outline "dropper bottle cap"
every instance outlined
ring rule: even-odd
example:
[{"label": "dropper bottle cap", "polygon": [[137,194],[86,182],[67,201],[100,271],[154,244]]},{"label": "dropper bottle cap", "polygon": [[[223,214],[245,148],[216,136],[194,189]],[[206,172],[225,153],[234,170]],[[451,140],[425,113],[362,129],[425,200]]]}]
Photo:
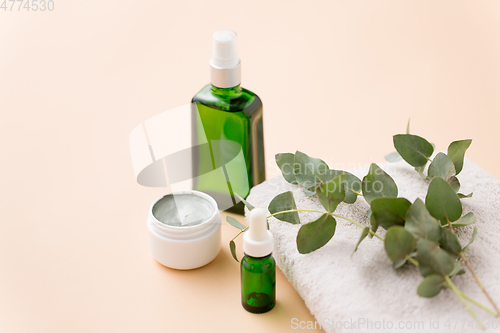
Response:
[{"label": "dropper bottle cap", "polygon": [[244,234],[243,243],[243,249],[246,255],[253,257],[265,257],[272,253],[273,249],[273,242],[272,233],[267,228],[267,219],[265,210],[259,208],[255,208],[250,211],[248,220],[249,228]]},{"label": "dropper bottle cap", "polygon": [[234,31],[226,29],[219,30],[214,33],[212,39],[212,58],[210,62],[211,70],[211,84],[220,88],[228,88],[238,86],[241,82],[241,65],[237,50],[237,35]]}]

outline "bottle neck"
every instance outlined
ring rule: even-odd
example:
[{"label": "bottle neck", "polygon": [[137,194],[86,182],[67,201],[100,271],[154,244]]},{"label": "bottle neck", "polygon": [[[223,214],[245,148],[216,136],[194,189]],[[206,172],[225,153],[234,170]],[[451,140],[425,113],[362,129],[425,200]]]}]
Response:
[{"label": "bottle neck", "polygon": [[237,86],[241,84],[241,63],[239,62],[235,67],[227,68],[220,68],[216,66],[211,63],[210,70],[211,84],[218,87],[225,88],[229,88]]},{"label": "bottle neck", "polygon": [[212,86],[211,90],[212,94],[219,96],[225,99],[231,99],[229,98],[239,97],[242,93],[242,89],[240,85],[234,86],[236,87],[224,88],[220,88],[213,85]]}]

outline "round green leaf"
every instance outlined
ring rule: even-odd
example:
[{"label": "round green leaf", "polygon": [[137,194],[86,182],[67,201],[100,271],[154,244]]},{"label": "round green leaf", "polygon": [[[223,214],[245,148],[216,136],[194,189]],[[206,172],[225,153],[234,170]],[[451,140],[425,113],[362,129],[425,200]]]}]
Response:
[{"label": "round green leaf", "polygon": [[431,298],[439,294],[442,289],[443,289],[445,280],[443,276],[438,274],[433,274],[424,278],[424,279],[417,288],[417,292],[419,296]]},{"label": "round green leaf", "polygon": [[[291,191],[287,191],[276,196],[270,203],[268,209],[271,214],[275,214],[284,211],[293,210],[297,209],[293,194]],[[274,217],[280,220],[294,224],[299,224],[300,222],[298,212],[290,212],[274,215]]]},{"label": "round green leaf", "polygon": [[397,151],[406,162],[415,167],[420,167],[426,165],[429,158],[432,154],[434,150],[433,146],[425,139],[419,136],[408,134],[399,134],[393,136],[394,145]]},{"label": "round green leaf", "polygon": [[421,274],[425,277],[432,274],[436,274],[447,275],[451,273],[454,269],[454,261],[453,257],[449,253],[444,250],[440,248],[438,244],[432,241],[425,239],[420,239],[417,244],[417,258],[419,263],[419,267]]},{"label": "round green leaf", "polygon": [[380,226],[387,229],[395,225],[404,225],[406,214],[411,204],[407,199],[403,198],[376,198],[371,201],[371,207],[372,215]]},{"label": "round green leaf", "polygon": [[372,163],[369,170],[368,174],[363,178],[362,185],[362,189],[365,200],[369,203],[374,199],[380,197],[397,197],[398,191],[396,184],[392,178],[383,170],[376,164]]},{"label": "round green leaf", "polygon": [[277,164],[281,171],[283,176],[286,181],[292,184],[297,184],[296,175],[295,177],[294,168],[294,163],[295,155],[291,153],[280,153],[275,155],[275,159]]},{"label": "round green leaf", "polygon": [[252,205],[242,197],[239,194],[235,193],[234,194],[236,197],[238,199],[244,203],[244,204],[248,209],[250,211],[255,208],[254,207],[253,205]]},{"label": "round green leaf", "polygon": [[461,217],[457,220],[453,222],[452,221],[452,226],[456,228],[465,226],[470,225],[476,223],[476,219],[473,213],[474,212],[470,212],[465,215]]},{"label": "round green leaf", "polygon": [[393,163],[402,160],[402,158],[399,154],[398,152],[393,152],[388,154],[384,157],[386,161]]},{"label": "round green leaf", "polygon": [[435,177],[439,177],[447,181],[456,173],[454,164],[448,156],[440,151],[433,160],[429,167],[428,171],[428,175],[430,179]]},{"label": "round green leaf", "polygon": [[430,183],[425,201],[426,206],[432,216],[441,221],[441,224],[447,224],[448,220],[452,222],[460,218],[462,211],[462,206],[459,198],[449,183],[439,177],[434,177]]},{"label": "round green leaf", "polygon": [[294,161],[294,172],[297,182],[303,186],[307,188],[315,187],[325,182],[329,181],[330,174],[328,165],[322,160],[316,158],[312,158],[305,154],[299,151],[296,151]]},{"label": "round green leaf", "polygon": [[240,261],[237,259],[236,250],[236,246],[234,241],[232,239],[230,242],[230,251],[232,255],[233,258],[238,262]]},{"label": "round green leaf", "polygon": [[463,167],[464,156],[466,151],[470,145],[472,141],[471,139],[466,139],[468,140],[463,140],[455,141],[450,144],[448,148],[447,154],[455,166],[457,176],[460,173]]},{"label": "round green leaf", "polygon": [[340,175],[345,175],[344,182],[345,195],[344,202],[350,204],[354,203],[357,199],[358,195],[361,191],[361,180],[354,175],[346,171],[330,169],[329,172],[329,177],[323,177],[323,182],[325,182],[328,178],[333,179]]},{"label": "round green leaf", "polygon": [[473,194],[472,192],[468,194],[459,193],[457,194],[460,199],[466,198],[470,198],[474,195]]},{"label": "round green leaf", "polygon": [[[368,209],[367,214],[367,216],[370,221],[370,227],[374,234],[377,231],[379,226],[377,221],[373,215],[371,209]],[[374,236],[370,233],[369,236],[371,238]]]},{"label": "round green leaf", "polygon": [[345,174],[341,174],[335,178],[331,181],[318,187],[316,191],[320,202],[326,210],[330,213],[334,212],[339,203],[343,201],[345,196],[345,191],[343,182],[345,178]]},{"label": "round green leaf", "polygon": [[[450,179],[447,180],[450,185],[456,193],[460,190],[460,183],[457,177],[455,176],[451,176]],[[460,198],[460,195],[459,196]]]},{"label": "round green leaf", "polygon": [[468,247],[472,244],[475,239],[475,238],[477,235],[477,227],[474,227],[473,233],[469,242],[463,249],[464,253]]},{"label": "round green leaf", "polygon": [[309,253],[318,249],[324,246],[333,236],[335,232],[336,224],[336,220],[330,215],[325,213],[317,220],[301,226],[297,235],[297,246],[299,253],[304,254]]},{"label": "round green leaf", "polygon": [[401,226],[393,226],[387,230],[387,231],[384,243],[385,249],[390,259],[395,263],[405,260],[408,255],[414,250],[415,239],[410,232]]},{"label": "round green leaf", "polygon": [[312,196],[316,194],[316,192],[315,187],[310,187],[312,188],[308,189],[304,187],[302,188],[305,195],[306,194],[308,196]]},{"label": "round green leaf", "polygon": [[361,181],[359,178],[352,174],[346,171],[345,170],[345,175],[346,175],[344,180],[345,194],[344,202],[350,204],[354,203],[357,199],[358,195],[357,193],[361,193],[362,190]]},{"label": "round green leaf", "polygon": [[405,228],[413,234],[418,239],[422,238],[431,240],[435,242],[439,242],[441,235],[441,226],[438,220],[435,219],[428,211],[424,203],[420,199],[416,199],[416,200],[407,211],[406,216]]},{"label": "round green leaf", "polygon": [[247,227],[239,222],[239,221],[232,217],[228,215],[226,217],[226,221],[231,225],[236,228],[240,230],[243,230]]},{"label": "round green leaf", "polygon": [[369,233],[370,228],[366,227],[362,230],[362,232],[358,241],[352,254],[354,254],[357,250],[360,244],[366,237]]},{"label": "round green leaf", "polygon": [[442,229],[442,236],[440,242],[441,247],[448,252],[457,255],[461,252],[462,252],[462,248],[456,235],[452,233],[449,229]]}]

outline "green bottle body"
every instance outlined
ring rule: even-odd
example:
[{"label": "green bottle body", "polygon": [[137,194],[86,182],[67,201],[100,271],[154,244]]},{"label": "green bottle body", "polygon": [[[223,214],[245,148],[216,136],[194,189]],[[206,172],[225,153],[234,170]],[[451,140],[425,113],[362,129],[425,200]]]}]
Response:
[{"label": "green bottle body", "polygon": [[[208,83],[204,88],[192,98],[192,147],[206,147],[205,151],[201,149],[193,149],[193,189],[211,194],[217,201],[226,199],[232,201],[233,205],[228,211],[242,214],[244,210],[243,203],[234,204],[238,201],[233,194],[236,193],[245,199],[248,195],[251,187],[256,185],[265,180],[265,169],[263,135],[262,103],[259,97],[252,92],[239,86],[228,88],[218,88]],[[220,168],[220,173],[212,172],[210,177],[197,177]]]},{"label": "green bottle body", "polygon": [[276,301],[275,281],[276,283],[276,267],[275,262],[271,254],[267,256],[259,258],[251,257],[245,254],[245,255],[241,261],[241,286],[242,306],[248,311],[254,313],[263,313],[269,311],[275,306]]}]

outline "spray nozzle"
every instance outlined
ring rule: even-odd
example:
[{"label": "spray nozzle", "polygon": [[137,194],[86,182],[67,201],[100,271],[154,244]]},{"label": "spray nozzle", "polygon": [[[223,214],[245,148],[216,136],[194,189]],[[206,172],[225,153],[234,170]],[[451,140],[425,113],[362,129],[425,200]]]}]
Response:
[{"label": "spray nozzle", "polygon": [[216,31],[213,35],[213,53],[212,58],[210,62],[211,66],[220,69],[225,69],[232,68],[238,65],[240,61],[237,51],[237,35],[234,31],[226,29]]}]

